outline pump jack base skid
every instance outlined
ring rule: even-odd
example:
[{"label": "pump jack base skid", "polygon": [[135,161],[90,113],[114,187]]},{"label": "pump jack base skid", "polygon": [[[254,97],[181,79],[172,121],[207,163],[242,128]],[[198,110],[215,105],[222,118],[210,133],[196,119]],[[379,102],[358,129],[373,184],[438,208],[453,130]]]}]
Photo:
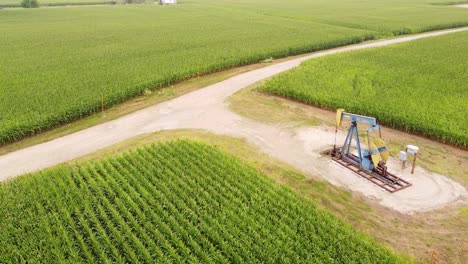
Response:
[{"label": "pump jack base skid", "polygon": [[381,175],[382,171],[381,168],[378,169],[379,173],[375,172],[370,172],[360,167],[360,165],[347,158],[333,156],[332,159],[336,162],[344,167],[349,169],[357,174],[362,177],[370,181],[389,192],[393,193],[411,186],[412,184],[401,178],[391,173],[387,172],[385,177]]}]

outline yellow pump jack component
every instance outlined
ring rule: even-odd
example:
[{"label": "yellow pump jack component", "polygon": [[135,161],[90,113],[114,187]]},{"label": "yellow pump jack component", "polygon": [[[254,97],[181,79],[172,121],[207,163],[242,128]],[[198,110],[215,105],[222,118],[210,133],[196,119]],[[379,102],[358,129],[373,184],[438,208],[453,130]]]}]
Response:
[{"label": "yellow pump jack component", "polygon": [[342,121],[342,113],[346,110],[344,109],[337,109],[336,116],[336,126],[337,130],[341,125]]},{"label": "yellow pump jack component", "polygon": [[[373,163],[375,167],[378,167],[378,165],[381,159],[381,153],[377,151],[375,154],[372,154],[370,155]],[[370,144],[368,140],[367,139],[367,143],[369,147],[371,154],[372,152],[372,150],[378,150],[378,148],[374,141],[370,142]]]},{"label": "yellow pump jack component", "polygon": [[[379,137],[377,137],[373,139],[373,141],[377,148],[382,148],[386,146],[386,145],[383,139]],[[389,153],[387,149],[381,152],[380,151],[380,155],[382,159],[382,160],[386,162],[387,161],[389,157]]]},{"label": "yellow pump jack component", "polygon": [[[385,150],[378,152],[375,154],[371,154],[371,158],[373,163],[375,167],[378,167],[378,165],[380,161],[381,160],[385,162],[387,161],[389,157],[389,153],[387,149],[385,148]],[[383,139],[379,137],[376,137],[372,138],[372,142],[368,143],[370,142],[367,139],[367,143],[370,148],[370,153],[374,152],[371,150],[376,150],[386,147],[385,143]]]}]

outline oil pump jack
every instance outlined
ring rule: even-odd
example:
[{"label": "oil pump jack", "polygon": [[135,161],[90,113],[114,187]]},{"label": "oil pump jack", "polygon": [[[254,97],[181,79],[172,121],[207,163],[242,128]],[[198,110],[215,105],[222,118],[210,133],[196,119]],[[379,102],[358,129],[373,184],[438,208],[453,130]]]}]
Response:
[{"label": "oil pump jack", "polygon": [[[389,156],[388,150],[381,136],[381,129],[377,122],[376,118],[370,117],[344,112],[344,109],[338,109],[336,115],[336,133],[341,125],[343,120],[349,120],[351,123],[344,143],[341,148],[337,148],[336,141],[331,152],[332,159],[338,163],[386,190],[392,193],[411,186],[411,184],[403,179],[387,171],[386,162]],[[362,146],[358,130],[358,123],[363,124],[368,126],[365,137],[365,146]],[[353,142],[356,150],[353,154]]]}]

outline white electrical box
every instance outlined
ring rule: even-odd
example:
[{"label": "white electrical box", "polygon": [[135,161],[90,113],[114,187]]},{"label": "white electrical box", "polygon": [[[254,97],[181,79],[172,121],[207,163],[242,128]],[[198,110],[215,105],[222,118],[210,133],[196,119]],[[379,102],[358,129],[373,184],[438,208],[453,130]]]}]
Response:
[{"label": "white electrical box", "polygon": [[399,155],[399,159],[402,161],[406,161],[407,159],[407,153],[404,151],[400,151]]},{"label": "white electrical box", "polygon": [[419,148],[417,146],[411,145],[407,145],[407,154],[413,156],[418,153]]}]

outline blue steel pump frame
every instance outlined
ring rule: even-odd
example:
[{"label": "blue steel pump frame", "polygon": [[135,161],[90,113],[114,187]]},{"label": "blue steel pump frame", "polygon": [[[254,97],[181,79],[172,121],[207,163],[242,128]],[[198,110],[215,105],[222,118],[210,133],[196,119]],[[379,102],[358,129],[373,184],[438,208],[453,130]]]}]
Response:
[{"label": "blue steel pump frame", "polygon": [[[369,138],[371,132],[377,130],[379,131],[379,138],[381,135],[381,129],[377,122],[375,118],[359,115],[348,113],[342,113],[342,119],[351,121],[351,126],[348,131],[347,137],[341,150],[341,155],[354,161],[359,163],[364,169],[368,170],[372,170],[375,168],[370,156],[386,150],[386,146],[376,149],[371,149],[370,145],[365,150],[363,155],[361,148],[360,141],[358,132],[357,123],[365,123],[371,126],[367,129],[367,137]],[[359,160],[355,160],[349,155],[348,155],[352,145],[353,137],[356,142],[356,146]],[[370,144],[370,139],[367,143]]]}]

